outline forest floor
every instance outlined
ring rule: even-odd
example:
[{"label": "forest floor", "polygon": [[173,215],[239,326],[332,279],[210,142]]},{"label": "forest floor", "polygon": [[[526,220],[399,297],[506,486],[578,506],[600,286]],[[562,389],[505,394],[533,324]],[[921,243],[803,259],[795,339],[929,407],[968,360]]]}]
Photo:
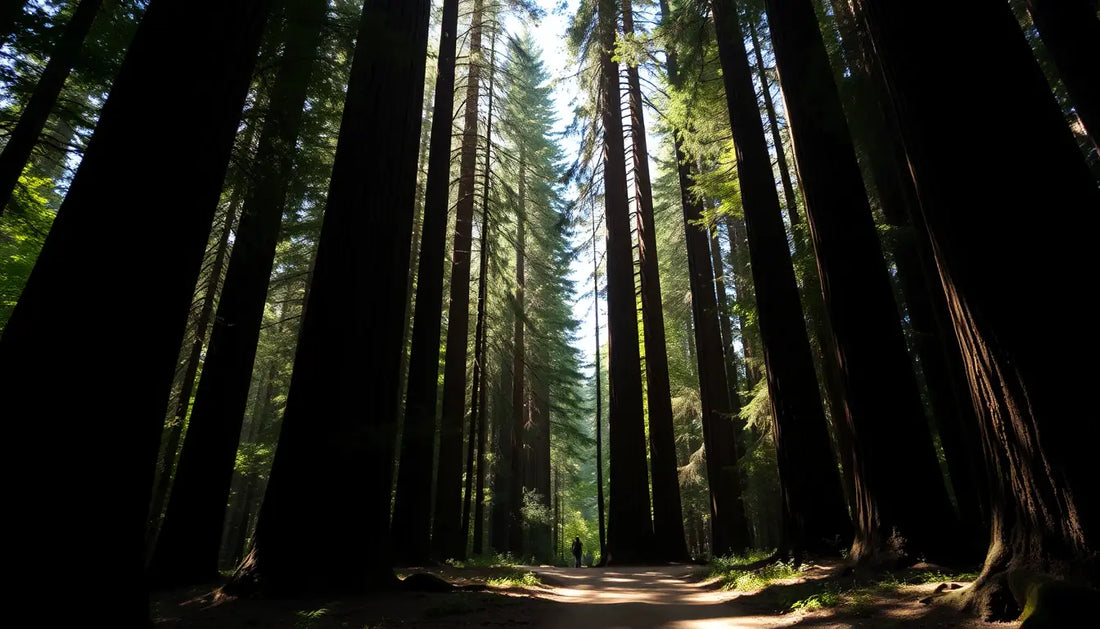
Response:
[{"label": "forest floor", "polygon": [[392,592],[335,600],[274,600],[225,598],[207,587],[158,593],[152,601],[156,628],[239,627],[311,629],[332,628],[379,629],[395,627],[515,626],[578,629],[601,627],[735,627],[758,628],[791,627],[837,628],[952,627],[967,629],[1012,629],[1019,623],[984,623],[943,604],[921,603],[943,583],[965,585],[964,581],[935,581],[936,571],[913,572],[870,579],[851,576],[838,562],[808,565],[786,577],[746,578],[707,578],[706,568],[682,565],[646,567],[570,568],[534,566],[408,570],[401,574],[428,572],[470,589],[442,593]]}]

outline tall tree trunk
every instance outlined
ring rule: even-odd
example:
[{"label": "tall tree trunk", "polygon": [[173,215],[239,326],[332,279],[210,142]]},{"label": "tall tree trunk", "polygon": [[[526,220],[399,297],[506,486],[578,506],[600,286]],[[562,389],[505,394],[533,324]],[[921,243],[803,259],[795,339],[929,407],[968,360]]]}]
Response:
[{"label": "tall tree trunk", "polygon": [[[468,442],[465,494],[463,504],[461,533],[463,557],[470,532],[470,516],[474,487],[474,459],[481,451],[476,446],[482,432],[486,417],[481,390],[484,386],[484,375],[488,367],[485,355],[487,283],[490,240],[489,211],[490,186],[491,182],[490,169],[491,160],[496,38],[495,30],[491,40],[488,90],[489,94],[486,134],[485,166],[483,184],[482,211],[480,233],[480,249],[477,315],[475,327],[475,357],[472,380],[470,432]],[[482,475],[482,470],[479,465],[477,474]]]},{"label": "tall tree trunk", "polygon": [[426,563],[430,556],[431,503],[439,364],[447,219],[449,204],[449,189],[455,82],[456,36],[458,22],[458,0],[446,0],[443,8],[425,198],[420,257],[417,273],[417,289],[409,363],[405,413],[392,526],[393,544],[397,561],[414,565]]},{"label": "tall tree trunk", "polygon": [[[279,440],[251,554],[237,572],[239,585],[255,579],[267,593],[333,593],[393,583],[388,538],[394,440],[403,321],[414,210],[430,1],[369,0],[364,8],[352,66],[308,305],[302,329]],[[341,539],[341,553],[317,552],[315,542],[322,539]]]},{"label": "tall tree trunk", "polygon": [[[77,58],[99,10],[104,0],[80,0],[50,58],[29,101],[23,109],[19,121],[8,137],[8,141],[0,155],[0,216],[11,198],[18,183],[19,178],[36,144]],[[16,6],[21,9],[21,3],[11,2]],[[5,31],[0,30],[0,38]]]},{"label": "tall tree trunk", "polygon": [[283,52],[257,147],[255,178],[246,184],[248,188],[207,353],[162,530],[150,566],[150,577],[159,583],[177,585],[203,582],[217,578],[219,545],[254,364],[289,182],[293,175],[297,141],[302,127],[304,106],[328,6],[327,0],[287,0]]},{"label": "tall tree trunk", "polygon": [[[695,183],[679,134],[673,134],[684,221],[697,362],[700,387],[700,397],[710,501],[710,517],[714,556],[727,555],[745,550],[750,542],[744,504],[741,498],[741,482],[732,419],[737,410],[731,400],[715,290],[716,268],[712,264],[709,232],[698,225],[703,215],[703,204],[691,191]],[[666,66],[670,85],[677,88],[681,87],[677,51],[671,47],[666,53]],[[668,0],[661,0],[660,6],[663,21],[669,18]]]},{"label": "tall tree trunk", "polygon": [[165,429],[167,435],[162,439],[164,443],[157,466],[150,512],[150,537],[155,540],[172,483],[172,472],[177,462],[176,457],[190,406],[196,378],[202,360],[203,350],[206,344],[208,327],[211,321],[232,234],[233,223],[238,212],[242,196],[235,189],[234,198],[226,209],[225,218],[203,295],[201,308],[195,322],[195,332],[184,368],[184,372],[175,406]]},{"label": "tall tree trunk", "polygon": [[599,309],[599,261],[597,249],[597,223],[593,207],[592,226],[593,287],[594,331],[595,343],[595,432],[597,495],[598,529],[600,546],[600,566],[605,566],[607,561],[606,542],[605,507],[603,468],[602,413],[602,375]]},{"label": "tall tree trunk", "polygon": [[[154,0],[144,17],[101,114],[99,122],[32,273],[0,341],[0,396],[14,409],[8,413],[10,443],[49,443],[58,463],[28,481],[18,457],[4,462],[8,496],[32,517],[11,519],[12,534],[21,541],[10,560],[24,567],[28,584],[41,583],[60,565],[82,584],[74,610],[93,604],[120,624],[146,623],[143,546],[153,474],[163,425],[165,400],[174,375],[188,313],[265,22],[271,2],[165,2]],[[126,251],[128,264],[116,272],[112,308],[87,308],[102,299],[102,285],[88,281],[88,264],[108,251]],[[89,399],[111,410],[111,422],[87,422]],[[170,121],[176,142],[164,142],[164,121]],[[159,200],[151,233],[149,199]],[[103,361],[108,356],[125,370],[105,368]],[[93,517],[71,527],[73,513]],[[141,321],[141,339],[134,338],[134,321]],[[58,485],[72,492],[57,500]],[[35,592],[24,600],[37,601]]]},{"label": "tall tree trunk", "polygon": [[526,380],[525,321],[526,317],[525,308],[526,274],[525,268],[526,248],[526,176],[527,166],[524,143],[519,146],[519,159],[518,204],[516,214],[516,257],[515,318],[513,322],[513,342],[512,387],[510,425],[510,471],[508,497],[508,550],[519,556],[523,551],[523,530],[522,509],[525,466],[524,461]]},{"label": "tall tree trunk", "polygon": [[[1066,421],[1080,415],[1081,392],[1089,390],[1094,378],[1089,369],[1051,369],[1055,365],[1073,365],[1082,352],[1096,351],[1096,341],[1085,334],[1093,326],[1086,286],[1094,263],[1087,248],[1068,245],[1065,223],[1034,214],[1037,208],[1073,212],[1075,228],[1085,234],[1096,228],[1100,194],[1013,15],[1004,3],[984,0],[959,5],[949,21],[935,20],[936,46],[925,39],[933,20],[929,14],[905,3],[859,0],[860,16],[867,26],[893,98],[921,205],[921,215],[930,235],[979,418],[988,479],[992,487],[992,537],[983,572],[965,596],[986,617],[1013,618],[1023,605],[1006,591],[1008,573],[1046,572],[1097,584],[1096,559],[1100,507],[1094,464],[1098,430],[1095,422]],[[973,129],[942,96],[947,92],[985,113],[987,129],[1011,128],[1013,133],[972,135]],[[1018,299],[1020,286],[1043,286],[1045,302],[1042,309],[1020,309]],[[963,64],[972,70],[964,75],[941,71],[945,63]],[[988,160],[989,155],[1012,155],[1012,159]]]},{"label": "tall tree trunk", "polygon": [[[634,174],[634,192],[639,240],[640,278],[646,368],[650,457],[653,493],[654,559],[665,561],[681,561],[687,558],[676,458],[668,364],[653,211],[653,202],[641,88],[638,67],[629,64],[627,68]],[[622,0],[624,34],[632,37],[634,32],[631,0]]]},{"label": "tall tree trunk", "polygon": [[[532,430],[531,449],[533,465],[533,488],[537,493],[539,505],[543,508],[545,513],[551,513],[552,485],[550,451],[550,427],[551,391],[549,382],[543,377],[535,377],[531,389],[531,418]],[[532,526],[531,550],[534,556],[542,561],[551,561],[553,554],[553,541],[550,524],[544,521],[536,523]]]},{"label": "tall tree trunk", "polygon": [[609,370],[610,402],[609,438],[610,442],[610,516],[607,542],[609,555],[618,563],[634,563],[648,558],[652,544],[652,536],[641,379],[638,367],[640,358],[627,187],[619,86],[619,64],[612,59],[617,31],[617,1],[600,0],[598,7],[598,37],[600,72],[600,113],[603,126],[605,207],[607,226],[608,323],[610,342]]},{"label": "tall tree trunk", "polygon": [[837,536],[846,537],[851,531],[830,447],[826,421],[820,400],[809,342],[801,313],[800,302],[769,157],[736,8],[731,0],[715,0],[712,4],[732,130],[737,153],[738,168],[771,402],[782,491],[788,552],[827,550]]},{"label": "tall tree trunk", "polygon": [[[794,138],[824,301],[842,371],[846,418],[853,438],[856,497],[856,535],[851,555],[857,562],[923,556],[946,558],[956,556],[954,516],[943,481],[912,367],[851,138],[811,0],[766,1],[774,49]],[[903,548],[896,543],[899,534],[906,541]]]},{"label": "tall tree trunk", "polygon": [[849,115],[854,141],[863,151],[886,223],[896,229],[892,249],[900,289],[906,304],[916,352],[928,391],[929,404],[945,455],[962,525],[979,546],[985,539],[987,493],[981,483],[981,464],[973,455],[981,446],[977,430],[977,421],[966,384],[965,370],[951,324],[946,298],[940,284],[930,241],[922,221],[911,221],[910,216],[919,216],[919,204],[894,114],[877,61],[869,51],[865,33],[860,30],[848,0],[834,0],[833,6],[844,52],[851,70],[853,110],[865,114],[858,116]]},{"label": "tall tree trunk", "polygon": [[767,67],[764,62],[760,41],[754,20],[748,19],[748,28],[755,55],[756,68],[761,82],[764,103],[770,126],[770,130],[776,152],[782,187],[784,192],[784,201],[792,226],[801,223],[801,218],[797,210],[797,203],[785,149],[767,75]]},{"label": "tall tree trunk", "polygon": [[1100,40],[1100,23],[1095,2],[1088,0],[1025,0],[1028,10],[1045,46],[1053,59],[1060,77],[1072,100],[1073,106],[1094,144],[1100,151],[1100,83],[1097,79],[1100,74],[1100,64],[1096,50],[1097,44]]},{"label": "tall tree trunk", "polygon": [[473,209],[475,198],[475,178],[478,137],[478,109],[480,85],[483,19],[483,0],[475,0],[470,31],[469,66],[465,107],[464,127],[461,148],[458,194],[452,258],[442,405],[435,505],[432,532],[432,553],[438,560],[457,556],[461,553],[460,526],[462,475],[462,440],[465,403],[468,340]]}]

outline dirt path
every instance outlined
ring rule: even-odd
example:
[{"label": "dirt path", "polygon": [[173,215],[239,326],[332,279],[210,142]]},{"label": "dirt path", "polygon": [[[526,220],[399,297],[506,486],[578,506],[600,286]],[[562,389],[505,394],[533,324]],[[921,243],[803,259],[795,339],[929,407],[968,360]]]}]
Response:
[{"label": "dirt path", "polygon": [[598,569],[550,568],[532,568],[546,583],[559,584],[538,597],[565,604],[554,608],[554,614],[543,619],[542,627],[576,629],[583,627],[625,628],[644,627],[789,627],[797,618],[781,619],[750,615],[747,611],[728,603],[738,597],[737,593],[717,591],[690,581],[691,569],[683,566],[660,566]]},{"label": "dirt path", "polygon": [[[1019,623],[986,624],[943,605],[926,605],[918,602],[931,594],[938,584],[862,588],[853,591],[838,562],[811,566],[792,578],[775,580],[756,591],[724,591],[692,577],[692,566],[584,568],[537,567],[428,569],[463,588],[443,593],[415,591],[382,592],[338,599],[288,600],[219,598],[209,587],[159,593],[152,600],[154,624],[159,629],[250,627],[300,629],[363,629],[478,627],[591,629],[640,628],[767,628],[788,627],[894,629],[904,627],[978,629],[1011,629]],[[484,587],[485,580],[496,573],[522,574],[535,571],[542,586]],[[826,592],[840,592],[829,606],[809,611],[791,611],[797,601],[807,601]]]}]

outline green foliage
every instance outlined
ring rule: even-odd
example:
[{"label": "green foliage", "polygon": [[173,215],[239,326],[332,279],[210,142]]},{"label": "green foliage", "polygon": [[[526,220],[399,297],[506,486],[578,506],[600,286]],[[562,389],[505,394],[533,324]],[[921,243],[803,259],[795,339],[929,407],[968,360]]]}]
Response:
[{"label": "green foliage", "polygon": [[21,177],[8,210],[0,219],[0,331],[1,333],[29,277],[55,216],[50,207],[53,183],[50,178],[32,176],[32,167],[28,166]]},{"label": "green foliage", "polygon": [[514,570],[505,574],[488,579],[486,582],[490,587],[507,588],[514,587],[535,587],[543,585],[537,574],[529,571],[519,570]]},{"label": "green foliage", "polygon": [[752,591],[761,589],[776,580],[798,577],[802,570],[794,565],[793,561],[785,562],[777,561],[758,568],[750,569],[746,567],[770,556],[772,552],[760,551],[753,551],[744,556],[714,558],[708,567],[707,579],[717,579],[723,590]]}]

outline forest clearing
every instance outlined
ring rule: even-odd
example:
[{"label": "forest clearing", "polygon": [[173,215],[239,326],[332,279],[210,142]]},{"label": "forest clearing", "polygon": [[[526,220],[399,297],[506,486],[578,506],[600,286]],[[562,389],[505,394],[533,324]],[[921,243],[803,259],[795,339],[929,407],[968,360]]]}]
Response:
[{"label": "forest clearing", "polygon": [[352,627],[506,625],[549,627],[1078,627],[1100,604],[1100,484],[1093,464],[1100,425],[1095,403],[1095,257],[1090,239],[1100,226],[1100,0],[970,0],[941,7],[909,0],[6,0],[0,1],[0,416],[6,429],[0,459],[14,596],[48,627],[103,621],[113,627]]}]

